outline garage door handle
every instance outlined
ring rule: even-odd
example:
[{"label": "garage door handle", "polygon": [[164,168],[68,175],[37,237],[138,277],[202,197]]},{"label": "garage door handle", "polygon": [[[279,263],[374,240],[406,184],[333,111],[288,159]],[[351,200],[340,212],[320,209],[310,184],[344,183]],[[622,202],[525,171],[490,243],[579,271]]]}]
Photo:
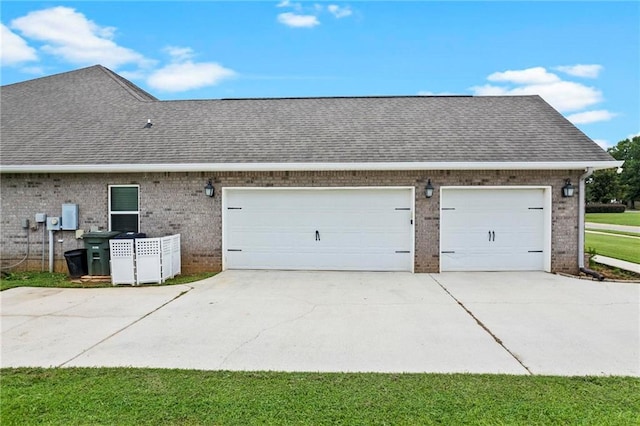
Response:
[{"label": "garage door handle", "polygon": [[320,241],[320,235],[318,230],[316,230],[315,233],[316,241]]},{"label": "garage door handle", "polygon": [[492,231],[492,241],[495,241],[495,231]]}]

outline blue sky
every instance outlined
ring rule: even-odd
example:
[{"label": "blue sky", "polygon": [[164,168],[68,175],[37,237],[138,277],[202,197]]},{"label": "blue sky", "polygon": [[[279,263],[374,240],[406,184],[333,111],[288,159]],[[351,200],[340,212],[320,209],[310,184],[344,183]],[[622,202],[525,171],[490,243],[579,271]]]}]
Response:
[{"label": "blue sky", "polygon": [[466,94],[471,95],[539,94],[588,135],[605,148],[640,132],[640,3],[635,1],[605,2],[476,2],[286,1],[226,2],[207,1],[177,2],[2,1],[1,6],[1,81],[3,85],[97,64],[110,68],[161,99],[336,96]]}]

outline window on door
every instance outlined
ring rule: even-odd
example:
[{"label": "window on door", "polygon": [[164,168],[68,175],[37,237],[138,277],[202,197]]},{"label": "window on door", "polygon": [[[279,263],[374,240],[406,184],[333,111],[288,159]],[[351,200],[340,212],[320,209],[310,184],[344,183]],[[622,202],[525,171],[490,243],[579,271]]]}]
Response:
[{"label": "window on door", "polygon": [[109,229],[112,231],[129,232],[139,232],[139,185],[109,185]]}]

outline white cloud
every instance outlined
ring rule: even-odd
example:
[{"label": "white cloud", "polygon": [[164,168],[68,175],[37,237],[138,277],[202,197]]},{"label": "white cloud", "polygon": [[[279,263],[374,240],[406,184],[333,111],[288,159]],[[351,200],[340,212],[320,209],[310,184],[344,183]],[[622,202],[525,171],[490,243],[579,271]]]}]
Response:
[{"label": "white cloud", "polygon": [[[576,125],[593,123],[610,120],[615,117],[616,113],[603,109],[583,111],[585,109],[603,101],[602,92],[596,88],[572,81],[565,80],[560,78],[543,67],[536,67],[520,70],[511,70],[493,73],[486,78],[493,83],[469,88],[475,95],[484,96],[509,96],[538,95],[560,112],[565,113],[567,119]],[[574,65],[554,68],[568,74],[583,77],[591,76],[595,78],[603,67],[596,65]],[[606,140],[600,145],[606,148]],[[569,111],[572,114],[566,115]]]},{"label": "white cloud", "polygon": [[189,61],[182,63],[172,63],[152,73],[146,81],[152,87],[156,89],[168,92],[177,92],[190,90],[217,84],[224,79],[234,76],[235,72],[216,63],[195,63]]},{"label": "white cloud", "polygon": [[550,73],[543,67],[536,67],[522,70],[509,70],[502,72],[497,72],[492,74],[487,77],[488,81],[501,82],[508,82],[518,84],[545,84],[558,82],[560,79],[557,75]]},{"label": "white cloud", "polygon": [[299,28],[311,28],[315,26],[321,24],[315,15],[300,15],[289,12],[279,14],[277,18],[279,22],[290,27]]},{"label": "white cloud", "polygon": [[288,0],[284,0],[275,6],[279,8],[288,7],[292,8],[297,11],[301,11],[303,6],[299,3],[292,3],[292,2]]},{"label": "white cloud", "polygon": [[336,4],[332,4],[325,6],[319,3],[303,7],[303,3],[292,2],[289,0],[283,0],[275,6],[279,8],[289,8],[295,12],[286,12],[278,14],[277,21],[282,24],[295,28],[311,28],[320,24],[319,17],[325,10],[332,14],[334,18],[339,19],[347,17],[354,14],[349,6],[340,6]]},{"label": "white cloud", "polygon": [[561,79],[556,75],[549,72],[543,67],[535,67],[522,70],[512,70],[493,73],[486,78],[490,81],[504,84],[490,84],[471,87],[472,92],[476,95],[488,96],[497,95],[539,95],[559,111],[564,112],[578,111],[603,101],[602,93],[598,89],[578,83]]},{"label": "white cloud", "polygon": [[187,61],[193,58],[194,54],[193,48],[186,47],[170,46],[166,46],[163,50],[169,54],[172,58],[172,62],[182,62]]},{"label": "white cloud", "polygon": [[334,15],[338,19],[346,17],[351,15],[352,13],[351,9],[348,7],[341,7],[337,5],[333,4],[332,4],[327,7],[328,11]]},{"label": "white cloud", "polygon": [[25,62],[34,61],[38,59],[35,49],[29,46],[25,40],[13,32],[3,24],[0,23],[0,61],[1,65],[13,65],[20,64]]},{"label": "white cloud", "polygon": [[616,116],[616,114],[610,112],[605,110],[594,110],[592,111],[588,111],[572,114],[566,117],[570,121],[575,124],[585,124],[603,121],[607,121]]},{"label": "white cloud", "polygon": [[509,89],[504,87],[491,85],[485,85],[481,86],[474,86],[470,88],[476,96],[500,96],[513,95],[516,93],[509,93],[510,91]]},{"label": "white cloud", "polygon": [[423,96],[451,96],[460,95],[459,93],[447,92],[439,92],[423,91],[419,91],[416,95]]},{"label": "white cloud", "polygon": [[578,65],[565,66],[561,66],[555,67],[555,69],[570,75],[578,77],[591,78],[597,78],[600,72],[604,68],[600,65],[596,64],[576,64]]},{"label": "white cloud", "polygon": [[140,66],[149,66],[151,62],[142,55],[130,49],[118,45],[112,40],[116,29],[112,27],[102,27],[87,18],[82,14],[69,7],[56,7],[32,12],[11,22],[11,27],[20,31],[25,37],[43,42],[42,50],[48,53],[59,57],[71,63],[85,65],[101,64],[113,68],[126,64],[136,64]]}]

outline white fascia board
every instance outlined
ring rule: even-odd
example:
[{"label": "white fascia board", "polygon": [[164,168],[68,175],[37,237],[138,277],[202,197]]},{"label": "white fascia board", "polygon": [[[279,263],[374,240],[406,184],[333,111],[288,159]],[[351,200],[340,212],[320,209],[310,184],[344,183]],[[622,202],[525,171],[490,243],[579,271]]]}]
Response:
[{"label": "white fascia board", "polygon": [[0,166],[0,173],[130,173],[153,172],[226,172],[293,171],[388,171],[415,170],[580,170],[591,168],[595,170],[621,167],[624,161],[582,161],[568,162],[425,162],[329,163],[192,163],[170,164],[101,164],[37,165],[10,165]]}]

